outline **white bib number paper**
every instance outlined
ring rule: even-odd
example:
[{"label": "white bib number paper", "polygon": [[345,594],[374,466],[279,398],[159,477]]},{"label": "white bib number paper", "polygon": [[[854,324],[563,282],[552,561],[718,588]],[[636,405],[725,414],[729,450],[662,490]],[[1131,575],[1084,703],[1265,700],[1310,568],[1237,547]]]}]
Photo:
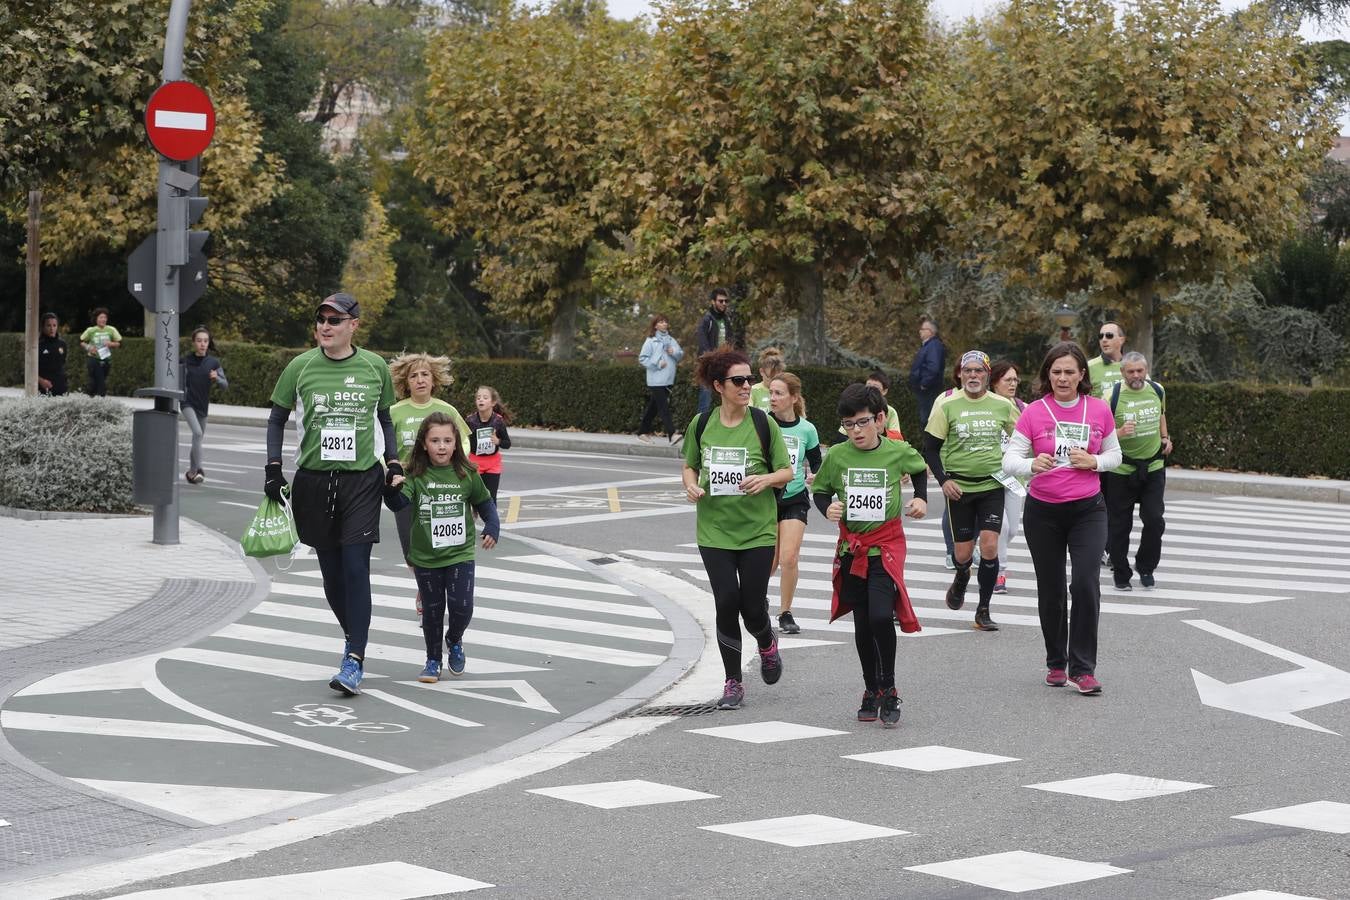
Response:
[{"label": "white bib number paper", "polygon": [[326,427],[321,429],[320,440],[321,459],[325,461],[356,461],[356,433],[354,427]]},{"label": "white bib number paper", "polygon": [[741,491],[741,483],[746,474],[747,452],[745,448],[709,447],[708,466],[709,494],[713,496],[724,496],[739,495]]},{"label": "white bib number paper", "polygon": [[433,549],[438,549],[462,546],[466,540],[466,523],[463,503],[455,502],[451,503],[431,503],[431,540]]},{"label": "white bib number paper", "polygon": [[887,474],[885,469],[861,469],[849,468],[846,474],[846,520],[852,522],[879,522],[885,520],[887,484]]}]

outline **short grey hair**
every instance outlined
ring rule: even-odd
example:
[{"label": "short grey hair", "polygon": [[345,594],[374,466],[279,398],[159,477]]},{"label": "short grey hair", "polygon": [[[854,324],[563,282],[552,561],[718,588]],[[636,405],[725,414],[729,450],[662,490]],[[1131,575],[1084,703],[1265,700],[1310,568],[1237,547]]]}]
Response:
[{"label": "short grey hair", "polygon": [[1148,364],[1147,358],[1141,352],[1135,351],[1131,351],[1122,355],[1121,364],[1123,366],[1127,363],[1143,363],[1147,368]]},{"label": "short grey hair", "polygon": [[921,316],[920,323],[921,328],[924,324],[928,324],[932,328],[935,338],[939,333],[939,327],[937,322],[933,317],[926,315]]}]

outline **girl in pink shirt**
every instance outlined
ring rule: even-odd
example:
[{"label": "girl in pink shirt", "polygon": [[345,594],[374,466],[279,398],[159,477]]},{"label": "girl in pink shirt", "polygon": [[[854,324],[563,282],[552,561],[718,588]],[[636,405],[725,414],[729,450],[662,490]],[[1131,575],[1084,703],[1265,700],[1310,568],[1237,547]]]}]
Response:
[{"label": "girl in pink shirt", "polygon": [[[1119,466],[1121,454],[1114,427],[1114,417],[1106,403],[1092,396],[1085,355],[1075,342],[1060,342],[1048,352],[1042,364],[1036,390],[1042,395],[1025,408],[1004,456],[1003,469],[1009,476],[1031,476],[1023,516],[1023,530],[1036,572],[1039,615],[1047,653],[1046,685],[1057,687],[1070,682],[1083,694],[1101,694],[1101,686],[1095,677],[1100,591],[1100,558],[1106,542],[1106,511],[1098,474]],[[1066,551],[1070,559],[1071,579],[1066,585],[1064,565]],[[1073,600],[1072,617],[1067,606],[1070,595]]]}]

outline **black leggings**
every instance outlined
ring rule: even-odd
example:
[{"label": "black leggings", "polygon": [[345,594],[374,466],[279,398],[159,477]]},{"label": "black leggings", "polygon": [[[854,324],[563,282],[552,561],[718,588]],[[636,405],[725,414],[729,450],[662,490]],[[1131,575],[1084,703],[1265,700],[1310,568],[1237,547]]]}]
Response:
[{"label": "black leggings", "polygon": [[[414,569],[423,604],[422,624],[428,659],[440,660],[442,656],[442,636],[446,646],[460,643],[472,618],[475,566],[473,559],[441,568],[424,568],[419,566]],[[442,619],[448,611],[448,623],[442,635]]]},{"label": "black leggings", "polygon": [[363,659],[368,641],[372,607],[370,580],[370,560],[372,543],[361,543],[328,548],[314,548],[321,569],[325,597],[347,640],[349,653]]},{"label": "black leggings", "polygon": [[844,574],[841,598],[853,607],[855,642],[865,685],[868,691],[885,690],[895,686],[894,670],[897,642],[894,621],[897,587],[885,569],[880,556],[869,557],[866,579],[848,573],[854,557],[846,555],[840,559]]},{"label": "black leggings", "polygon": [[105,397],[107,393],[107,381],[110,371],[111,364],[110,360],[101,360],[91,356],[87,362],[88,383],[87,391],[90,396]]},{"label": "black leggings", "polygon": [[732,550],[699,546],[715,599],[717,639],[727,679],[740,681],[742,676],[742,652],[740,620],[744,619],[746,630],[755,638],[759,649],[766,649],[773,644],[773,634],[768,614],[767,593],[775,547],[771,546]]},{"label": "black leggings", "polygon": [[648,386],[649,400],[642,416],[638,431],[639,434],[649,434],[653,427],[655,420],[659,416],[664,426],[665,433],[669,438],[674,433],[672,417],[669,406],[670,386]]},{"label": "black leggings", "polygon": [[480,477],[489,491],[494,505],[497,499],[498,490],[501,478],[501,473],[480,473]]},{"label": "black leggings", "polygon": [[[1028,495],[1024,504],[1023,530],[1036,572],[1039,614],[1046,650],[1046,665],[1052,669],[1066,669],[1069,675],[1094,674],[1096,664],[1100,599],[1100,558],[1106,543],[1107,517],[1104,499],[1100,493],[1088,498],[1062,503],[1046,503]],[[1065,571],[1065,551],[1069,556],[1071,579],[1066,586]],[[1072,597],[1072,614],[1067,606]]]}]

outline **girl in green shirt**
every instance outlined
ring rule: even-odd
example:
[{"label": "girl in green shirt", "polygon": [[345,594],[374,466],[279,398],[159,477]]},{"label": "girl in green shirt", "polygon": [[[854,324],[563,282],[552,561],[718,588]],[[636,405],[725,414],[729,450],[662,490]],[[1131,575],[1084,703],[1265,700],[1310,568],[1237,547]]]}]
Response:
[{"label": "girl in green shirt", "polygon": [[790,612],[799,574],[799,558],[808,516],[810,502],[807,488],[812,476],[807,475],[820,470],[822,459],[819,437],[815,426],[805,418],[805,403],[800,379],[794,374],[785,372],[772,379],[770,386],[771,413],[781,430],[794,474],[778,503],[778,529],[774,570],[780,570],[780,599],[779,628],[785,634],[798,634],[801,630]]},{"label": "girl in green shirt", "polygon": [[108,325],[109,314],[107,309],[101,307],[94,310],[94,324],[85,330],[80,337],[81,345],[88,355],[87,366],[89,381],[87,389],[90,396],[107,396],[107,379],[110,372],[112,350],[120,347],[122,337],[116,328]]},{"label": "girl in green shirt", "polygon": [[697,541],[715,599],[717,639],[727,677],[719,709],[736,709],[745,697],[741,676],[741,620],[758,644],[762,678],[768,685],[779,681],[783,665],[768,614],[767,593],[777,535],[775,489],[788,485],[793,473],[780,429],[770,416],[750,406],[751,371],[748,358],[738,350],[720,349],[699,357],[696,379],[720,397],[721,405],[697,416],[687,429],[682,479],[688,500],[697,504]]}]

